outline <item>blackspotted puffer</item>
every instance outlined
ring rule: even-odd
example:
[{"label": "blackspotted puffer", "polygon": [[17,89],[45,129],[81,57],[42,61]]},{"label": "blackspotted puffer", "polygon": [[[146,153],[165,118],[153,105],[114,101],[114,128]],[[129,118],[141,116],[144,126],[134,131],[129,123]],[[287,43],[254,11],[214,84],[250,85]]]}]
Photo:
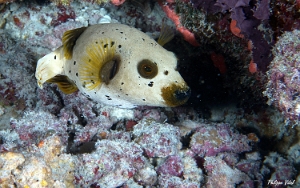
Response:
[{"label": "blackspotted puffer", "polygon": [[45,82],[56,83],[64,93],[69,94],[79,90],[92,100],[109,105],[117,106],[123,108],[133,108],[137,106],[149,106],[172,107],[178,106],[184,104],[188,99],[190,95],[190,89],[177,70],[177,60],[175,55],[171,52],[166,50],[153,39],[144,33],[134,28],[122,24],[108,23],[79,28],[65,32],[62,39],[63,45],[57,49],[38,60],[35,76],[39,87],[42,88]]}]

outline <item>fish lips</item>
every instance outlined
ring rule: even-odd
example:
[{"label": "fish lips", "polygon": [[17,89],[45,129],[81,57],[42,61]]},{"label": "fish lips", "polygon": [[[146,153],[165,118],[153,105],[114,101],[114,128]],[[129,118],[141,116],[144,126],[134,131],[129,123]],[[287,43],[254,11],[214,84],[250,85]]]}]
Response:
[{"label": "fish lips", "polygon": [[162,88],[161,91],[162,98],[163,98],[166,105],[167,106],[172,107],[179,106],[187,102],[191,94],[191,90],[189,86],[185,83],[173,83],[169,85]]}]

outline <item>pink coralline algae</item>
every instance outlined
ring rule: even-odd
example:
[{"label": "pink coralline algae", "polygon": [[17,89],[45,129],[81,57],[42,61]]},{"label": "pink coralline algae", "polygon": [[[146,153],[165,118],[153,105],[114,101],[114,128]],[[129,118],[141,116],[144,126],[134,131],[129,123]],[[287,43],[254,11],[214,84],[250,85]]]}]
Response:
[{"label": "pink coralline algae", "polygon": [[183,164],[179,156],[174,156],[176,155],[168,157],[164,163],[158,167],[157,172],[160,174],[166,174],[174,176],[181,177],[183,174]]},{"label": "pink coralline algae", "polygon": [[48,113],[42,111],[38,112],[30,111],[29,112],[25,112],[25,114],[23,118],[18,120],[14,119],[11,120],[11,128],[17,133],[20,140],[20,144],[22,143],[23,146],[28,146],[32,144],[38,145],[37,144],[42,140],[43,140],[50,135],[60,132],[61,133],[65,133],[60,135],[62,140],[67,141],[67,136],[68,138],[66,124],[64,124],[60,121],[54,116]]},{"label": "pink coralline algae", "polygon": [[230,167],[225,161],[218,157],[207,157],[206,156],[204,165],[207,170],[209,176],[206,184],[208,188],[216,188],[214,187],[223,188],[232,188],[236,187],[234,185],[240,184],[240,183],[249,181],[250,179],[246,174],[237,169]]},{"label": "pink coralline algae", "polygon": [[[21,42],[17,43],[10,37],[8,33],[4,31],[0,31],[0,45],[5,49],[1,55],[2,62],[10,62],[8,63],[3,63],[0,70],[0,76],[1,74],[0,83],[0,104],[9,105],[15,105],[18,112],[23,110],[27,107],[32,107],[35,100],[35,93],[34,95],[35,86],[31,84],[35,80],[31,75],[34,71],[32,64],[34,60],[32,56],[28,54],[25,44]],[[12,78],[11,80],[11,75],[19,75]]]},{"label": "pink coralline algae", "polygon": [[66,9],[68,8],[62,6],[60,7],[59,8],[59,12],[58,12],[56,17],[51,21],[51,25],[55,27],[56,26],[69,20],[70,19],[74,20],[76,16],[73,10],[70,8]]},{"label": "pink coralline algae", "polygon": [[205,156],[214,156],[221,152],[231,152],[238,153],[247,151],[251,150],[251,146],[249,144],[250,141],[248,140],[247,136],[236,133],[231,129],[229,125],[225,124],[218,124],[213,126],[209,126],[205,125],[196,129],[195,133],[192,135],[190,145],[192,151],[196,154],[202,157]]},{"label": "pink coralline algae", "polygon": [[180,134],[179,129],[169,124],[160,124],[150,119],[144,119],[136,125],[134,127],[133,134],[135,137],[135,142],[137,142],[144,150],[147,156],[152,158],[153,157],[166,157],[172,155],[178,154],[180,147],[181,149]]},{"label": "pink coralline algae", "polygon": [[299,40],[300,30],[295,30],[292,32],[286,32],[279,40],[273,50],[274,58],[270,65],[270,68],[267,74],[268,78],[268,82],[264,94],[269,99],[268,104],[273,104],[283,113],[286,118],[287,124],[290,120],[294,124],[298,124],[300,120],[300,38]]},{"label": "pink coralline algae", "polygon": [[116,141],[105,140],[96,142],[96,151],[90,154],[84,154],[79,157],[80,162],[78,170],[75,173],[76,184],[81,186],[92,185],[96,185],[102,187],[112,188],[120,186],[135,175],[137,171],[145,167],[145,159],[143,155],[142,156],[143,151],[140,146],[134,143],[129,143],[123,142],[123,143]]},{"label": "pink coralline algae", "polygon": [[181,154],[177,155],[170,156],[157,167],[157,172],[159,176],[158,179],[159,184],[163,187],[178,187],[191,188],[195,188],[199,187],[199,186],[203,180],[203,176],[202,171],[199,167],[198,169],[196,162],[192,157],[188,156],[186,152],[181,152],[179,153]]}]

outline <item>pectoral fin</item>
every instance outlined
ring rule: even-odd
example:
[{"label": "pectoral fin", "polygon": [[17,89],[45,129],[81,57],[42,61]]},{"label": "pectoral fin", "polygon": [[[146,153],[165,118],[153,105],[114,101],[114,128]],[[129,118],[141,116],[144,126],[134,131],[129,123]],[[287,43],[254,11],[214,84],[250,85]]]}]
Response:
[{"label": "pectoral fin", "polygon": [[87,90],[91,90],[100,87],[102,83],[108,84],[109,82],[114,76],[117,73],[120,60],[116,57],[115,53],[116,43],[110,39],[98,39],[90,44],[86,49],[86,54],[79,63],[79,77],[82,84]]},{"label": "pectoral fin", "polygon": [[78,89],[74,82],[67,77],[68,76],[62,75],[56,75],[56,76],[48,80],[47,81],[47,82],[52,83],[58,84],[57,85],[61,91],[65,93],[66,94],[70,94],[77,91]]}]

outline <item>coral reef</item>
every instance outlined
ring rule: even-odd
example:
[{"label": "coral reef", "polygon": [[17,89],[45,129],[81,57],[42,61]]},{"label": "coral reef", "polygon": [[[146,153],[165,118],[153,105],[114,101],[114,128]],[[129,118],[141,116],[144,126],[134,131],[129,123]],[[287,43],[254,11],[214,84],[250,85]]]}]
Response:
[{"label": "coral reef", "polygon": [[[180,137],[179,129],[171,125],[165,124],[164,125],[149,121],[149,119],[145,119],[134,126],[133,134],[136,138],[135,137],[135,142],[139,144],[143,148],[145,152],[148,157],[165,157],[177,154],[178,153],[180,148],[181,148]],[[157,134],[152,134],[153,132]],[[162,147],[157,147],[159,145]]]},{"label": "coral reef", "polygon": [[[38,1],[6,1],[0,7],[0,58],[1,65],[0,74],[0,187],[164,187],[285,187],[285,183],[291,187],[300,187],[299,166],[300,162],[299,89],[299,10],[299,2],[287,0],[270,1],[264,0],[137,0],[115,1],[122,4],[116,6],[108,1],[84,0]],[[60,46],[63,33],[67,30],[100,23],[123,23],[137,28],[157,39],[163,23],[179,30],[173,40],[163,46],[169,50],[174,52],[178,59],[178,69],[192,89],[192,95],[187,105],[175,108],[140,107],[135,109],[120,109],[95,103],[79,92],[68,95],[62,94],[54,84],[46,83],[43,90],[38,89],[34,75],[37,59]],[[275,108],[265,105],[267,99]]]},{"label": "coral reef", "polygon": [[[221,152],[230,152],[239,153],[251,150],[251,149],[248,143],[249,141],[246,136],[242,136],[233,132],[228,125],[220,124],[211,126],[203,125],[195,130],[195,132],[191,138],[190,144],[191,150],[196,154],[201,157],[208,156],[214,156]],[[208,132],[210,134],[204,134]]]},{"label": "coral reef", "polygon": [[266,89],[264,93],[268,98],[268,103],[273,104],[283,113],[286,118],[286,121],[292,121],[292,124],[299,124],[300,116],[300,97],[299,99],[300,85],[300,41],[299,37],[300,31],[295,29],[293,32],[285,32],[282,36],[278,41],[273,51],[274,57],[270,65],[270,68],[267,74],[269,82],[266,85]]},{"label": "coral reef", "polygon": [[[146,161],[143,155],[142,156],[143,151],[139,145],[134,143],[122,142],[110,140],[102,140],[97,142],[95,147],[96,151],[90,154],[84,154],[78,157],[79,159],[79,167],[75,173],[76,184],[80,186],[80,187],[88,185],[96,185],[101,187],[105,187],[112,188],[120,186],[129,179],[133,177],[140,169],[145,168],[145,163]],[[145,181],[151,182],[151,180],[145,179]],[[152,179],[151,175],[149,178]]]},{"label": "coral reef", "polygon": [[63,149],[61,146],[60,138],[57,136],[50,136],[37,145],[32,145],[31,149],[17,152],[6,152],[0,154],[0,164],[1,168],[0,173],[1,187],[9,187],[13,185],[24,187],[73,187],[74,175],[74,171],[76,159],[69,154],[63,153]]}]

